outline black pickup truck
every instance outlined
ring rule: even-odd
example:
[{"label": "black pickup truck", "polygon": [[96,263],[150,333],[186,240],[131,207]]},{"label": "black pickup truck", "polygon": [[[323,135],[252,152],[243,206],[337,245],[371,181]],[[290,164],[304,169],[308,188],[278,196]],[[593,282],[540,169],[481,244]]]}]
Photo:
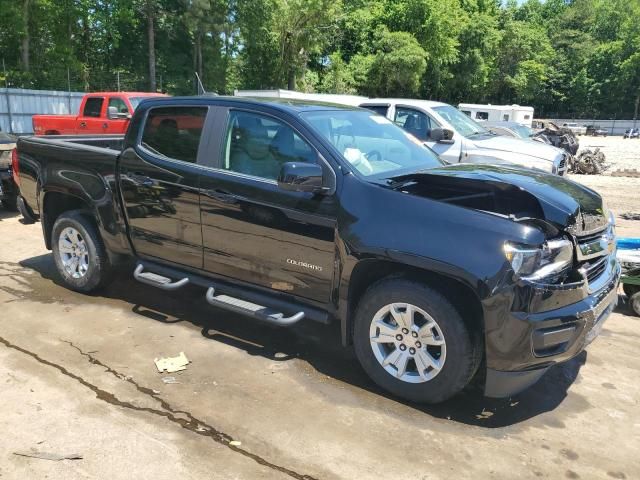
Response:
[{"label": "black pickup truck", "polygon": [[125,137],[32,137],[19,139],[15,170],[20,190],[20,209],[27,217],[41,220],[45,240],[64,283],[71,289],[86,293],[108,284],[115,266],[129,264],[136,281],[173,292],[188,284],[203,288],[203,302],[275,325],[290,326],[300,321],[340,322],[344,345],[353,345],[363,368],[376,384],[411,401],[440,402],[462,390],[476,374],[483,376],[486,396],[509,396],[533,384],[550,366],[576,356],[597,335],[616,302],[620,268],[615,259],[614,219],[598,194],[566,179],[538,171],[504,166],[446,165],[422,143],[385,118],[367,110],[320,103],[277,100],[195,97],[146,100],[139,105]]}]

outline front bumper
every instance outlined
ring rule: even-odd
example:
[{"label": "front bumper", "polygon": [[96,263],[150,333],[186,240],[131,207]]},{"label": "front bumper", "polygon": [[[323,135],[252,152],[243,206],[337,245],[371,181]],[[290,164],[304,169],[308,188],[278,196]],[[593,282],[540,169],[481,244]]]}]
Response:
[{"label": "front bumper", "polygon": [[[609,266],[601,278],[591,284],[570,284],[556,287],[527,285],[518,287],[514,296],[506,295],[494,305],[493,315],[486,319],[487,371],[485,386],[485,395],[491,397],[506,397],[522,391],[537,381],[550,366],[574,358],[599,334],[606,319],[617,304],[617,291],[621,273],[620,266],[613,255]],[[498,307],[504,305],[507,301],[510,306],[508,313]],[[574,303],[567,304],[567,299],[576,299]],[[524,311],[518,308],[526,305],[528,309]],[[564,305],[557,308],[549,308],[555,305]]]}]

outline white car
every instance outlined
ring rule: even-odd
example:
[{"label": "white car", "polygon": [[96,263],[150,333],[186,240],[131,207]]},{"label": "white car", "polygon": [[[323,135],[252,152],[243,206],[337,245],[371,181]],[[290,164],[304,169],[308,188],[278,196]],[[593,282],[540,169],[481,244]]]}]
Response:
[{"label": "white car", "polygon": [[363,102],[358,106],[377,112],[398,125],[426,144],[448,163],[516,164],[530,168],[535,168],[563,176],[568,166],[568,155],[561,149],[542,143],[496,135],[451,105],[435,101],[404,99],[370,99]]},{"label": "white car", "polygon": [[563,125],[562,126],[570,130],[575,134],[573,135],[586,135],[587,131],[587,127],[584,125],[579,125],[576,123],[563,123]]}]

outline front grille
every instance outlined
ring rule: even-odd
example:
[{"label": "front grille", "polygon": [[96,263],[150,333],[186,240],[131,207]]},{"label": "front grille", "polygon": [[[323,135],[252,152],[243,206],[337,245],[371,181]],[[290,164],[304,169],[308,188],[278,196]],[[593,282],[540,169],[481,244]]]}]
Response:
[{"label": "front grille", "polygon": [[606,233],[605,229],[601,229],[600,231],[587,235],[579,236],[577,239],[578,243],[583,244],[592,242],[600,238]]},{"label": "front grille", "polygon": [[558,167],[559,172],[565,171],[564,170],[566,166],[566,155],[563,155]]},{"label": "front grille", "polygon": [[600,229],[600,231],[577,237],[577,255],[579,272],[585,277],[590,286],[607,272],[607,267],[611,258],[611,254],[616,250],[612,246],[612,242],[615,242],[612,229]]},{"label": "front grille", "polygon": [[608,260],[608,256],[603,258],[583,263],[580,268],[584,272],[588,282],[591,283],[598,278],[605,272]]}]

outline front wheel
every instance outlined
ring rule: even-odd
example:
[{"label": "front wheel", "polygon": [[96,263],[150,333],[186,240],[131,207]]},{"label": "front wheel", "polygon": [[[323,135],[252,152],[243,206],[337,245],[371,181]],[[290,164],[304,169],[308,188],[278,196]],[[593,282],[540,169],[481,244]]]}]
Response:
[{"label": "front wheel", "polygon": [[71,211],[62,214],[54,224],[52,232],[52,247],[55,264],[66,286],[70,289],[84,293],[89,293],[106,285],[111,277],[112,269],[102,240],[92,220],[81,211]]},{"label": "front wheel", "polygon": [[400,397],[412,401],[424,403],[436,403],[444,401],[462,390],[475,374],[481,359],[481,336],[468,328],[459,313],[443,295],[423,284],[403,279],[387,279],[377,283],[368,289],[359,303],[355,319],[354,340],[356,354],[363,368],[376,384]]}]

